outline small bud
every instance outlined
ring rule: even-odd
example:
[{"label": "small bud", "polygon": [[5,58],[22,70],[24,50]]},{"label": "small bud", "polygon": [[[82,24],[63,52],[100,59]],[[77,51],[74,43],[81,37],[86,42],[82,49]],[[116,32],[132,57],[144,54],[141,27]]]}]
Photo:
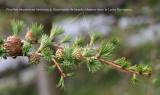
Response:
[{"label": "small bud", "polygon": [[38,64],[40,61],[40,57],[37,53],[33,53],[29,56],[29,60],[30,64]]},{"label": "small bud", "polygon": [[30,31],[26,33],[25,38],[28,42],[34,43],[37,42],[36,38],[34,38],[33,33]]},{"label": "small bud", "polygon": [[73,56],[74,56],[76,60],[83,60],[83,57],[80,51],[79,50],[75,50],[77,51],[73,52]]},{"label": "small bud", "polygon": [[100,48],[96,48],[96,51],[99,52]]},{"label": "small bud", "polygon": [[57,57],[55,58],[61,59],[63,56],[63,49],[58,49],[56,52],[55,56]]},{"label": "small bud", "polygon": [[131,79],[132,83],[135,84],[138,82],[137,75],[135,74],[134,73]]}]

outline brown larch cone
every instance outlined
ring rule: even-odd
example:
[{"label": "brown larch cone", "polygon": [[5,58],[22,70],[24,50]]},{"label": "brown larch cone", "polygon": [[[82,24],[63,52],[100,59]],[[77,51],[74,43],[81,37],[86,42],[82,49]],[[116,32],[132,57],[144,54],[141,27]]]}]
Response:
[{"label": "brown larch cone", "polygon": [[15,36],[9,36],[5,42],[3,46],[5,49],[8,55],[13,56],[17,56],[21,54],[22,52],[21,46],[22,47],[21,39]]},{"label": "brown larch cone", "polygon": [[34,39],[33,33],[30,31],[26,33],[25,38],[26,40],[32,43],[36,43],[37,41],[35,37]]},{"label": "brown larch cone", "polygon": [[79,60],[83,60],[83,57],[80,51],[78,50],[74,52],[73,55],[75,58],[75,59],[81,61]]},{"label": "brown larch cone", "polygon": [[40,61],[40,55],[37,54],[39,53],[32,53],[29,57],[29,63],[32,64],[38,64]]},{"label": "brown larch cone", "polygon": [[55,53],[56,58],[61,59],[63,56],[63,49],[57,49],[56,54]]}]

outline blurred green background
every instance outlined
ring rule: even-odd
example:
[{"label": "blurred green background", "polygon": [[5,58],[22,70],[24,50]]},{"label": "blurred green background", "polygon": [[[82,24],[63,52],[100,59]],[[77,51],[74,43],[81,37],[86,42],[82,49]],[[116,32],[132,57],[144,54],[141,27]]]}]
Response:
[{"label": "blurred green background", "polygon": [[[95,0],[0,0],[0,34],[2,38],[5,38],[11,34],[10,21],[14,19],[21,19],[25,21],[26,25],[23,31],[21,34],[21,38],[24,38],[24,34],[28,31],[28,27],[32,22],[36,22],[40,23],[44,25],[44,32],[48,34],[53,24],[60,26],[64,29],[66,34],[70,34],[74,37],[78,35],[84,35],[87,41],[88,36],[87,33],[93,31],[102,32],[100,33],[104,34],[103,38],[108,39],[116,37],[120,40],[120,44],[114,53],[114,58],[125,57],[129,60],[134,64],[151,64],[153,71],[153,75],[151,79],[140,77],[138,83],[135,85],[131,84],[129,76],[123,73],[114,70],[107,66],[102,70],[92,74],[88,72],[85,66],[80,67],[77,71],[77,75],[65,81],[65,88],[63,89],[56,88],[56,74],[48,74],[46,71],[46,66],[42,64],[37,66],[30,66],[27,62],[27,58],[21,58],[14,59],[10,58],[7,60],[0,59],[0,95],[159,95],[160,91],[160,59],[160,43],[160,0]],[[111,8],[132,9],[132,11],[100,12],[34,12],[21,12],[7,11],[6,8]]]}]

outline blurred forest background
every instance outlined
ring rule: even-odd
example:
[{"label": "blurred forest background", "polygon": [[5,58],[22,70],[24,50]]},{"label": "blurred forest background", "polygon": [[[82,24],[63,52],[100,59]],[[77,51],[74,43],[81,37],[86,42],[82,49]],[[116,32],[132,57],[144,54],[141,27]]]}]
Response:
[{"label": "blurred forest background", "polygon": [[[104,36],[102,37],[108,39],[116,37],[120,40],[120,45],[113,54],[115,58],[121,57],[125,57],[129,60],[134,64],[150,64],[153,68],[153,73],[152,80],[144,77],[140,77],[138,83],[135,85],[131,84],[129,76],[123,73],[114,70],[107,66],[102,70],[92,74],[88,72],[85,66],[80,67],[77,71],[77,75],[65,81],[65,86],[64,90],[62,89],[56,88],[56,74],[51,74],[47,73],[46,67],[43,62],[37,66],[33,66],[29,65],[27,61],[28,59],[23,57],[19,57],[15,59],[9,58],[6,60],[0,59],[0,95],[159,95],[160,91],[160,50],[159,51],[160,45],[160,0],[0,0],[0,37],[5,38],[11,34],[10,21],[14,19],[21,19],[25,21],[27,25],[21,34],[21,38],[23,38],[28,26],[33,22],[37,22],[44,25],[44,31],[47,35],[53,25],[57,25],[63,28],[66,34],[70,34],[74,37],[78,35],[84,35],[87,41],[88,36],[87,33],[92,31],[101,32]],[[6,8],[114,8],[131,9],[133,10],[128,12],[123,11],[111,12],[72,12],[12,12],[6,11]]]}]

